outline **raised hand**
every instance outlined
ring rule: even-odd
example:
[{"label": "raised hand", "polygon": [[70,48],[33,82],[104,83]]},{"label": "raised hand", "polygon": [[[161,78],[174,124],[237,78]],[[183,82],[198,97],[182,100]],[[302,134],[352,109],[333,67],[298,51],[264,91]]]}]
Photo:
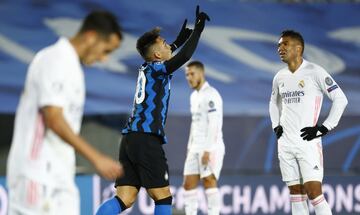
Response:
[{"label": "raised hand", "polygon": [[193,30],[198,30],[202,32],[205,26],[205,20],[210,21],[210,17],[204,12],[200,12],[199,4],[198,6],[197,4],[196,10],[196,14],[195,29]]},{"label": "raised hand", "polygon": [[186,27],[187,21],[187,19],[185,19],[181,29],[176,39],[171,45],[171,50],[173,51],[177,49],[178,48],[183,45],[190,36],[193,30],[189,28]]}]

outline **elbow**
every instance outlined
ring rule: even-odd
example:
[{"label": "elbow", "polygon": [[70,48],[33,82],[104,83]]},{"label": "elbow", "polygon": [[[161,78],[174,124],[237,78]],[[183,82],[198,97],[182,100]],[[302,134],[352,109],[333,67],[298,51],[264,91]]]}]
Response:
[{"label": "elbow", "polygon": [[339,98],[339,103],[342,107],[344,109],[345,111],[345,109],[348,104],[348,100],[345,96],[343,97],[340,99]]},{"label": "elbow", "polygon": [[54,131],[56,131],[58,126],[56,125],[58,125],[57,120],[53,119],[55,118],[49,117],[50,118],[45,117],[45,120],[44,120],[46,128],[50,129]]}]

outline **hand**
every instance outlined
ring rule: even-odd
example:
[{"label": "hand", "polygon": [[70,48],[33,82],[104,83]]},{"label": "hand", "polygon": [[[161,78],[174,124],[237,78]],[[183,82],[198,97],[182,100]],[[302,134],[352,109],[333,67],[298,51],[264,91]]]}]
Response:
[{"label": "hand", "polygon": [[277,139],[278,139],[282,136],[283,132],[283,127],[280,125],[278,126],[273,129],[276,135]]},{"label": "hand", "polygon": [[196,8],[196,17],[195,26],[194,30],[198,30],[198,31],[202,32],[205,26],[205,20],[210,21],[210,19],[208,15],[204,12],[200,12],[199,5]]},{"label": "hand", "polygon": [[95,167],[98,173],[103,177],[108,180],[114,180],[119,177],[123,175],[123,170],[122,166],[119,162],[112,159],[106,156],[102,155],[98,158],[97,158],[94,164]]},{"label": "hand", "polygon": [[208,164],[210,161],[210,152],[205,151],[203,155],[201,160],[203,165],[208,165]]},{"label": "hand", "polygon": [[309,141],[317,137],[319,137],[323,136],[327,134],[328,130],[324,125],[320,126],[317,125],[313,127],[306,127],[300,130],[302,133],[300,136],[305,140]]},{"label": "hand", "polygon": [[190,36],[193,30],[189,28],[186,27],[187,21],[187,19],[186,18],[179,33],[176,39],[171,45],[171,50],[173,51],[177,49],[178,48],[183,45]]}]

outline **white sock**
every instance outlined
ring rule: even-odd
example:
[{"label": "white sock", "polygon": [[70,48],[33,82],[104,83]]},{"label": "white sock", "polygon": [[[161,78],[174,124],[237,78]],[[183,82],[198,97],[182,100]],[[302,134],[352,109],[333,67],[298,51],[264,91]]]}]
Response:
[{"label": "white sock", "polygon": [[197,214],[198,206],[198,196],[197,189],[193,189],[191,190],[185,190],[184,193],[184,197],[185,211],[186,215],[195,215]]},{"label": "white sock", "polygon": [[220,213],[220,205],[221,203],[219,190],[216,186],[215,188],[210,188],[205,190],[206,195],[207,199],[208,211],[208,215],[219,215]]},{"label": "white sock", "polygon": [[309,211],[307,203],[307,195],[298,194],[296,195],[291,194],[290,197],[291,207],[292,215],[309,215]]},{"label": "white sock", "polygon": [[318,215],[332,215],[331,209],[322,193],[321,195],[312,200],[311,199],[311,204],[312,204],[315,210],[315,214]]}]

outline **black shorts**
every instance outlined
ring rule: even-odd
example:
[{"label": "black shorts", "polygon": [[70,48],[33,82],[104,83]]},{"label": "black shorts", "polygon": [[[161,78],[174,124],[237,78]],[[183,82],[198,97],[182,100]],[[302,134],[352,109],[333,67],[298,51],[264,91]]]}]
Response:
[{"label": "black shorts", "polygon": [[164,187],[169,185],[169,178],[167,160],[162,145],[163,142],[161,137],[150,133],[134,132],[123,135],[120,147],[119,160],[122,164],[124,169],[124,176],[116,180],[115,187],[126,185],[138,187],[150,188],[157,188]]}]

